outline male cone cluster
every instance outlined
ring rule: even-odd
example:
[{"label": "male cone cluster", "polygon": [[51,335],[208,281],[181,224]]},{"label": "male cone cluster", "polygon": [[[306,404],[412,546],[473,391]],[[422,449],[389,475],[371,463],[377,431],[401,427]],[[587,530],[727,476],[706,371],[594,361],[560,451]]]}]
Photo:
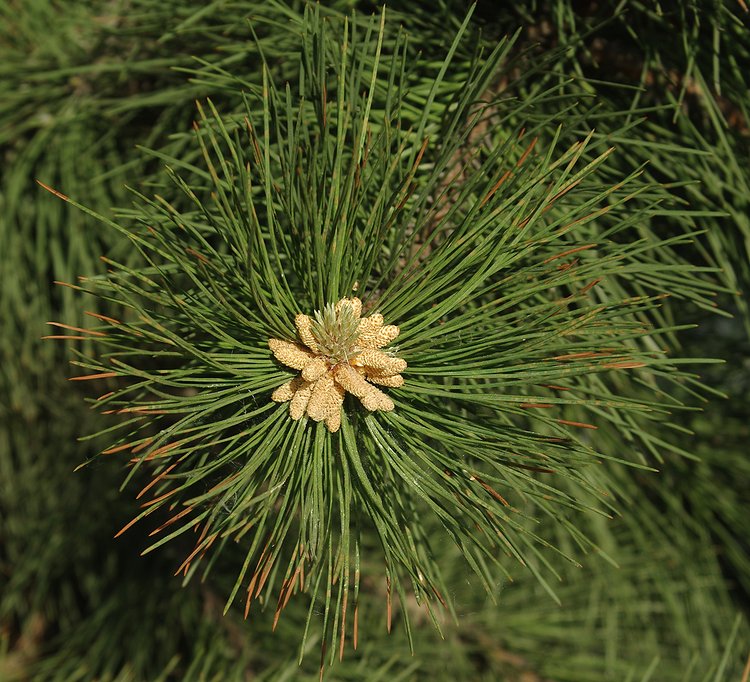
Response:
[{"label": "male cone cluster", "polygon": [[290,401],[290,417],[296,421],[305,414],[314,421],[324,421],[329,431],[334,432],[340,428],[342,403],[347,392],[359,398],[366,409],[389,411],[394,409],[393,401],[374,384],[389,387],[397,387],[403,384],[401,373],[408,365],[405,361],[382,349],[395,339],[401,330],[395,325],[384,325],[383,316],[378,313],[362,318],[360,298],[342,298],[338,303],[315,313],[315,318],[302,314],[296,315],[295,322],[300,342],[292,342],[273,338],[269,340],[269,347],[278,361],[292,369],[301,370],[301,374],[276,389],[272,395],[272,400],[278,402]]}]

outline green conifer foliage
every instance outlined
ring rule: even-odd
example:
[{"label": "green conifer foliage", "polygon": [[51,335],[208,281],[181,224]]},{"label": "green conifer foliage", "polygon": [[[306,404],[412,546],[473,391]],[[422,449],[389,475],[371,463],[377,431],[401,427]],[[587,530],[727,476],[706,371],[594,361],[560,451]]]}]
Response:
[{"label": "green conifer foliage", "polygon": [[[729,419],[717,395],[745,384],[729,378],[713,357],[739,355],[738,326],[715,315],[718,301],[745,310],[736,290],[748,272],[736,246],[743,240],[747,173],[737,159],[743,132],[720,121],[726,99],[745,112],[747,94],[735,62],[747,46],[729,47],[718,30],[741,26],[729,8],[653,17],[647,4],[627,2],[630,15],[581,19],[566,2],[498,9],[447,2],[357,13],[349,3],[134,1],[125,5],[75,3],[52,41],[21,69],[22,41],[10,44],[7,78],[39,85],[14,88],[0,112],[0,139],[8,165],[0,177],[1,245],[29,280],[3,275],[3,408],[0,438],[0,680],[466,679],[548,680],[719,680],[742,673],[749,631],[739,599],[748,590],[741,452],[744,412],[736,406]],[[659,98],[650,87],[663,53],[643,47],[645,36],[669,23],[702,47],[686,49],[687,81],[724,86],[723,95],[702,98],[699,115],[684,112],[690,85]],[[626,30],[643,51],[642,90],[600,81],[592,71],[597,54],[588,37]],[[3,10],[30,45],[57,8],[34,3]],[[73,350],[74,377],[66,389],[60,360]],[[715,57],[709,58],[698,17],[713,29]],[[27,207],[22,198],[36,179],[44,188]],[[57,342],[37,343],[49,319]],[[705,338],[705,328],[728,340],[729,350]],[[14,337],[25,338],[17,361]]]}]

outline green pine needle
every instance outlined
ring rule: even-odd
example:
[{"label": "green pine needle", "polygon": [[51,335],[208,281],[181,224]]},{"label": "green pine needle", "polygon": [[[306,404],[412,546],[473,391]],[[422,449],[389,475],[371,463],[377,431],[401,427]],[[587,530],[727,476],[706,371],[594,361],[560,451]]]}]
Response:
[{"label": "green pine needle", "polygon": [[[92,328],[96,353],[80,352],[77,364],[107,384],[93,406],[120,419],[104,432],[112,442],[103,453],[126,457],[134,472],[146,469],[153,477],[139,495],[143,509],[133,521],[152,523],[155,538],[146,553],[193,532],[198,538],[177,573],[207,576],[220,554],[241,546],[243,558],[226,600],[271,605],[278,617],[296,591],[310,594],[305,638],[318,611],[331,662],[356,627],[358,595],[364,577],[386,581],[387,611],[414,598],[439,622],[437,608],[454,609],[433,535],[425,532],[425,518],[437,522],[486,590],[524,566],[552,596],[556,554],[577,565],[596,542],[568,519],[607,518],[620,503],[605,462],[640,460],[627,449],[614,454],[597,445],[597,426],[614,424],[628,439],[643,432],[639,420],[665,421],[687,405],[696,380],[660,341],[680,328],[658,317],[665,295],[687,296],[708,306],[713,270],[657,256],[692,240],[693,233],[654,235],[644,229],[672,201],[669,192],[634,169],[613,181],[608,170],[613,152],[590,132],[565,145],[568,130],[536,108],[551,94],[543,91],[523,102],[488,99],[488,86],[506,70],[512,39],[475,61],[458,89],[446,80],[470,20],[464,20],[418,111],[410,104],[414,80],[405,70],[407,42],[386,31],[385,13],[377,20],[336,24],[309,7],[304,18],[298,85],[281,86],[266,66],[261,85],[246,92],[244,114],[222,116],[212,102],[199,106],[194,140],[201,160],[187,162],[160,152],[169,180],[154,197],[135,192],[134,206],[107,224],[131,241],[143,259],[142,267],[107,258],[108,273],[83,279],[77,287],[108,302],[115,316]],[[355,401],[345,402],[339,434],[304,419],[296,422],[269,395],[289,377],[267,348],[268,338],[295,339],[294,315],[317,310],[320,336],[332,304],[356,290],[366,306],[400,327],[399,353],[408,363],[403,387],[389,390],[395,410],[369,414]],[[364,576],[360,562],[377,554],[381,574]],[[481,130],[490,120],[496,133],[488,139]],[[407,635],[411,639],[408,610],[401,608]],[[370,532],[380,547],[364,546]],[[558,131],[543,141],[541,131]]]}]

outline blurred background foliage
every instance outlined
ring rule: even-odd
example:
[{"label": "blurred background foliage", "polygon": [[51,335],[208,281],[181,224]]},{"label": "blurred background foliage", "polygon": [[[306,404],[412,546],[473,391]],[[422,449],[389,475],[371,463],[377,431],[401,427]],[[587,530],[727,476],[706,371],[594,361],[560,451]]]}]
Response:
[{"label": "blurred background foliage", "polygon": [[[492,91],[530,127],[558,112],[570,141],[594,129],[597,144],[618,147],[609,171],[618,179],[644,163],[644,176],[667,184],[681,204],[644,228],[643,238],[701,231],[694,244],[663,255],[715,268],[702,291],[676,289],[662,311],[665,324],[696,324],[672,341],[684,356],[725,359],[700,371],[709,390],[705,410],[677,413],[671,425],[610,425],[595,432],[597,449],[657,465],[658,474],[613,465],[611,473],[628,508],[621,518],[595,526],[596,542],[617,564],[597,558],[583,568],[561,565],[557,604],[530,576],[496,586],[494,602],[467,575],[458,550],[445,541],[442,560],[460,621],[442,623],[443,639],[413,603],[398,604],[413,613],[413,656],[395,618],[394,633],[385,632],[385,585],[363,582],[360,646],[325,674],[328,679],[565,680],[742,680],[750,644],[747,616],[750,592],[750,463],[746,454],[750,425],[750,317],[743,292],[750,281],[750,144],[749,115],[750,17],[743,1],[639,2],[601,3],[593,0],[503,3],[479,2],[440,95],[446,99],[464,84],[478,49],[490,49],[504,36],[518,34],[513,62]],[[196,100],[209,97],[221,112],[242,112],[241,92],[260,88],[263,59],[279,82],[294,77],[304,3],[291,0],[161,0],[7,0],[0,4],[0,630],[0,680],[273,680],[318,678],[318,656],[309,654],[298,668],[298,644],[308,607],[303,598],[292,600],[273,633],[271,610],[254,612],[246,622],[234,609],[222,617],[223,597],[233,582],[232,556],[225,556],[205,583],[182,584],[172,575],[186,551],[177,545],[140,558],[148,539],[136,531],[115,541],[111,537],[136,511],[136,480],[121,494],[122,470],[102,461],[74,473],[104,443],[78,439],[102,426],[85,405],[87,386],[68,381],[69,344],[42,341],[51,320],[82,327],[87,317],[70,287],[52,285],[103,270],[99,256],[137,262],[126,241],[38,187],[37,179],[108,217],[132,201],[126,183],[142,190],[160,185],[160,155],[191,162],[189,140]],[[469,5],[459,0],[394,1],[389,4],[389,31],[404,30],[410,39],[413,106],[417,111]],[[322,3],[332,23],[378,10],[376,3],[343,1]],[[544,145],[558,133],[550,129],[535,131]],[[88,313],[107,314],[103,303]],[[488,124],[485,136],[501,135]],[[315,638],[305,644],[316,655]]]}]

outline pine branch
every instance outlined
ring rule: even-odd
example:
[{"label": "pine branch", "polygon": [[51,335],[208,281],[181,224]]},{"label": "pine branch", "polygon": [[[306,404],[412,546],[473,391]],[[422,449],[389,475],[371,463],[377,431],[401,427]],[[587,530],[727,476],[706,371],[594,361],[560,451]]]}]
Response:
[{"label": "pine branch", "polygon": [[[632,241],[628,235],[661,211],[668,194],[633,172],[612,186],[601,180],[611,152],[589,153],[592,135],[564,148],[553,140],[541,147],[508,116],[504,136],[487,146],[471,139],[488,106],[480,99],[507,59],[509,40],[475,65],[461,89],[442,85],[467,26],[464,22],[415,120],[405,117],[409,77],[403,72],[405,42],[397,35],[384,53],[386,25],[338,25],[306,10],[299,91],[278,88],[266,69],[261,90],[247,92],[245,118],[222,117],[212,104],[200,109],[195,139],[203,160],[171,163],[169,198],[136,194],[135,207],[110,226],[129,239],[147,264],[136,269],[107,258],[109,274],[84,279],[79,287],[120,307],[122,315],[92,328],[98,353],[78,360],[91,379],[107,379],[109,390],[94,402],[97,408],[126,416],[110,430],[110,453],[131,451],[132,474],[145,466],[154,476],[137,522],[168,508],[174,514],[156,527],[148,553],[194,529],[200,537],[179,571],[187,577],[207,572],[232,540],[247,549],[226,607],[246,588],[246,612],[254,598],[277,604],[277,616],[297,590],[311,593],[308,627],[319,602],[323,609],[322,629],[333,661],[356,622],[364,530],[376,532],[385,565],[389,599],[452,606],[424,519],[433,514],[488,591],[506,567],[503,553],[525,566],[552,592],[544,572],[555,571],[546,553],[556,548],[529,523],[537,515],[559,522],[584,550],[593,546],[566,514],[605,513],[610,504],[586,472],[606,456],[586,434],[597,425],[564,418],[564,407],[589,410],[622,426],[624,414],[668,417],[680,404],[662,397],[665,385],[688,385],[683,359],[670,357],[648,340],[668,330],[647,326],[667,289],[700,297],[700,270],[678,260],[667,265],[653,254],[687,237]],[[401,326],[398,355],[408,362],[404,386],[387,390],[395,410],[368,414],[358,403],[345,401],[339,434],[289,416],[288,407],[271,402],[270,393],[289,377],[268,351],[268,338],[297,340],[293,321],[357,291],[366,308]],[[609,375],[637,373],[644,398],[633,401]],[[460,182],[444,182],[465,149]],[[549,129],[552,120],[536,118],[534,129]],[[632,295],[630,281],[652,293]],[[516,121],[531,106],[516,105]]]}]

